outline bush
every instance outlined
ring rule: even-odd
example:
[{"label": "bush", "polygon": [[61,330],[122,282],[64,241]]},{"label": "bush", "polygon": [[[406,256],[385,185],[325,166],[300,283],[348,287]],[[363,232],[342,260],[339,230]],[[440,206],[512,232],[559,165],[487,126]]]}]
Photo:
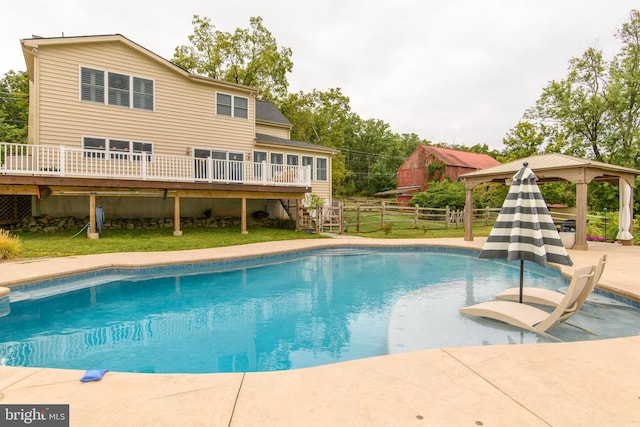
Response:
[{"label": "bush", "polygon": [[12,259],[18,256],[22,249],[21,243],[17,237],[13,236],[6,230],[0,228],[0,261],[7,259]]},{"label": "bush", "polygon": [[439,208],[445,208],[448,206],[452,209],[464,209],[466,196],[464,184],[457,181],[452,183],[446,180],[441,182],[436,181],[430,183],[428,189],[415,195],[408,204],[414,207],[417,203],[420,207]]}]

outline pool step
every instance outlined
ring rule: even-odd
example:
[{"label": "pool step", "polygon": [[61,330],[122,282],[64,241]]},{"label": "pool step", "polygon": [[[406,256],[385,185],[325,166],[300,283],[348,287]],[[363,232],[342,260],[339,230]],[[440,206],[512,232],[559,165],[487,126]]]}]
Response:
[{"label": "pool step", "polygon": [[113,282],[122,280],[126,280],[132,277],[131,275],[115,274],[111,275],[107,275],[91,278],[79,280],[57,285],[44,286],[40,288],[33,288],[23,291],[12,291],[9,297],[11,303],[27,300],[35,300],[60,294]]}]

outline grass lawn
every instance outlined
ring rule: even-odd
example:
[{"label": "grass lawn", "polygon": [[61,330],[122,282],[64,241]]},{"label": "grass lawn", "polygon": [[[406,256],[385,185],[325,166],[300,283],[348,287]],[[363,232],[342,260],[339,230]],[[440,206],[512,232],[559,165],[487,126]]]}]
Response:
[{"label": "grass lawn", "polygon": [[215,229],[185,229],[181,237],[174,237],[172,229],[140,230],[106,230],[100,239],[92,240],[88,239],[85,233],[75,236],[72,232],[60,233],[28,232],[12,233],[18,237],[22,245],[22,251],[18,258],[52,257],[119,252],[143,252],[197,249],[230,246],[267,241],[275,241],[295,239],[324,238],[324,236],[281,229],[263,228],[250,228],[248,234],[241,234],[238,227]]},{"label": "grass lawn", "polygon": [[[183,250],[230,246],[268,241],[278,241],[296,239],[306,239],[327,238],[326,236],[281,229],[263,228],[250,228],[248,234],[241,234],[238,227],[215,229],[185,229],[180,237],[173,236],[173,230],[168,229],[146,230],[107,230],[99,240],[89,240],[84,232],[76,236],[72,232],[56,233],[34,232],[16,232],[11,234],[18,237],[22,250],[18,258],[52,257],[119,252],[141,252]],[[347,233],[348,235],[374,238],[421,238],[464,237],[464,228],[458,228],[429,230],[410,228],[395,228],[386,233],[382,230],[364,233]],[[485,236],[489,234],[491,226],[474,227],[474,236]]]}]

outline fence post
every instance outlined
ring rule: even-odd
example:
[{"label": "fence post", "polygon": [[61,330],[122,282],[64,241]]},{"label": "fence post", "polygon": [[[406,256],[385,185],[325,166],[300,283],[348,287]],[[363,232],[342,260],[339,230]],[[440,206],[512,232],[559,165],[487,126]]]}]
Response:
[{"label": "fence post", "polygon": [[450,216],[450,209],[448,205],[447,204],[445,211],[445,225],[444,223],[445,229],[447,229],[449,228]]},{"label": "fence post", "polygon": [[414,227],[417,228],[418,228],[418,224],[419,210],[419,205],[417,204],[415,205],[414,222]]},{"label": "fence post", "polygon": [[485,225],[489,225],[490,211],[490,209],[488,205],[486,209],[486,214]]},{"label": "fence post", "polygon": [[340,202],[339,207],[339,211],[338,209],[339,215],[339,234],[343,234],[344,232],[344,204]]},{"label": "fence post", "polygon": [[360,232],[360,204],[357,204],[356,219],[356,232]]},{"label": "fence post", "polygon": [[383,229],[385,224],[384,217],[385,219],[385,203],[383,200],[381,208],[381,224],[380,228]]}]

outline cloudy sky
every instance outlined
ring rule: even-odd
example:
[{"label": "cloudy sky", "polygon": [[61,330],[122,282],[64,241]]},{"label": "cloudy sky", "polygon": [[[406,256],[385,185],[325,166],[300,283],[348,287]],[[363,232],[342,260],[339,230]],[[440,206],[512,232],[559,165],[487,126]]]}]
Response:
[{"label": "cloudy sky", "polygon": [[548,81],[566,77],[569,58],[580,56],[588,47],[597,46],[610,58],[621,48],[613,34],[629,19],[629,11],[640,8],[638,0],[268,0],[205,1],[201,0],[114,0],[103,2],[88,0],[31,0],[24,2],[13,1],[2,6],[3,23],[0,27],[0,76],[10,70],[26,70],[18,40],[33,36],[54,37],[119,33],[166,59],[171,59],[175,47],[188,43],[187,36],[193,33],[192,15],[208,16],[218,30],[231,32],[237,28],[248,28],[250,16],[260,16],[280,45],[292,48],[294,67],[289,79],[291,92],[321,90],[338,87],[350,98],[352,110],[365,119],[378,119],[388,122],[395,133],[415,133],[429,141],[471,145],[484,142],[493,148],[503,149],[502,139],[519,120],[525,110],[533,105]]}]

